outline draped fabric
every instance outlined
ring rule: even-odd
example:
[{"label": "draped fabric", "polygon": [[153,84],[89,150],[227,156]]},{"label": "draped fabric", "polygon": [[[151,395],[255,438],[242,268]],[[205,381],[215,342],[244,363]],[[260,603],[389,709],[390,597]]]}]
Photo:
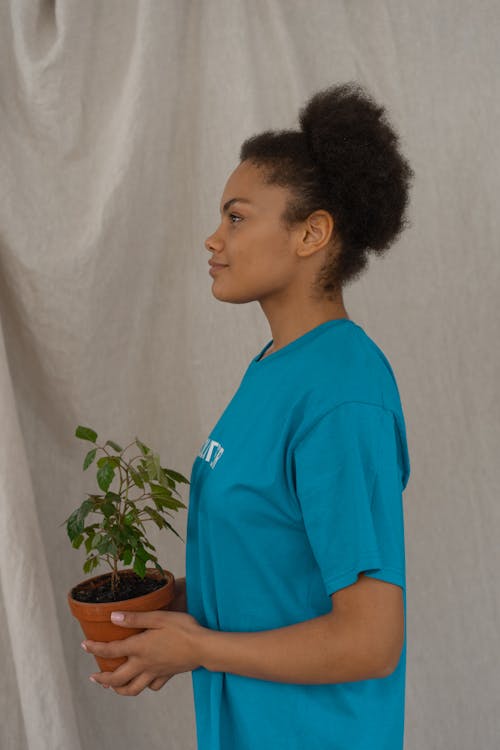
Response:
[{"label": "draped fabric", "polygon": [[[411,225],[389,252],[343,293],[348,314],[378,342],[396,368],[405,410],[413,476],[405,496],[408,626],[406,748],[495,747],[499,735],[497,645],[500,605],[494,571],[498,568],[500,523],[496,471],[499,441],[498,250],[499,141],[498,3],[362,1],[198,0],[0,0],[0,560],[0,747],[4,750],[89,750],[93,748],[196,748],[190,673],[174,676],[161,691],[126,698],[87,681],[97,665],[79,646],[83,636],[66,603],[68,589],[83,578],[84,549],[72,549],[62,521],[97,487],[94,470],[81,471],[87,446],[73,435],[78,424],[93,427],[101,439],[127,444],[137,436],[160,453],[165,465],[187,473],[201,444],[234,392],[249,361],[271,336],[259,304],[226,305],[213,297],[204,240],[217,226],[224,183],[237,164],[240,142],[258,131],[297,127],[298,108],[319,88],[354,79],[364,85],[387,109],[416,176],[411,198]],[[173,533],[151,532],[163,565],[177,576],[185,574],[185,545]],[[186,512],[180,511],[173,523],[185,540]]]}]

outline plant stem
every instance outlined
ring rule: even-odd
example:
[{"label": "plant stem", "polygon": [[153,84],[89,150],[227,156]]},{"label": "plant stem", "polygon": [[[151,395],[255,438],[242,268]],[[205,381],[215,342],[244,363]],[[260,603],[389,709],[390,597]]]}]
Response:
[{"label": "plant stem", "polygon": [[112,594],[115,599],[118,591],[119,582],[118,569],[117,562],[118,562],[116,558],[112,558],[113,560],[113,569],[111,575],[111,584]]}]

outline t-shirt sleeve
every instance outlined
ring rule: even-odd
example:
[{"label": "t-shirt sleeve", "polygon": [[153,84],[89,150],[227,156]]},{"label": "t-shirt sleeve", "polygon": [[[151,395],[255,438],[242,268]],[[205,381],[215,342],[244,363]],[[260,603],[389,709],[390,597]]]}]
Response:
[{"label": "t-shirt sleeve", "polygon": [[305,529],[328,595],[355,582],[361,573],[405,587],[404,521],[402,495],[407,479],[408,467],[403,463],[406,452],[394,413],[384,407],[360,402],[347,402],[333,408],[316,421],[292,451],[296,495],[301,509]]}]

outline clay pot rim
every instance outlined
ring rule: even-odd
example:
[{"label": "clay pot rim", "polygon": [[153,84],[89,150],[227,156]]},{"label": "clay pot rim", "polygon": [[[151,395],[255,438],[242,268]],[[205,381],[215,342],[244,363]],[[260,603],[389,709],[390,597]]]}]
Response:
[{"label": "clay pot rim", "polygon": [[[102,578],[110,576],[110,572],[97,575],[83,580],[72,586],[67,595],[68,600],[71,604],[73,602],[83,611],[97,608],[106,608],[123,609],[130,606],[130,604],[138,599],[142,599],[156,595],[163,591],[174,579],[174,575],[170,571],[163,569],[165,576],[163,586],[145,594],[140,594],[136,597],[108,602],[83,602],[73,598],[72,592],[78,587],[91,581],[96,581]],[[146,577],[153,578],[159,578],[161,574],[159,570],[155,567],[148,567],[146,570]],[[117,571],[120,573],[124,573],[128,574],[133,573],[137,575],[132,567]]]}]

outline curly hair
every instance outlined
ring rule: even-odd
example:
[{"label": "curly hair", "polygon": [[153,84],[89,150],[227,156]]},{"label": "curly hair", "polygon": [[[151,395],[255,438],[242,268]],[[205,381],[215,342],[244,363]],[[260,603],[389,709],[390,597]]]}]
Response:
[{"label": "curly hair", "polygon": [[408,203],[409,188],[414,172],[398,148],[399,138],[385,116],[385,110],[357,82],[348,82],[316,92],[299,111],[300,130],[264,131],[245,140],[240,148],[239,161],[248,160],[262,170],[265,183],[287,187],[291,194],[280,220],[288,231],[304,220],[315,210],[325,209],[333,216],[334,228],[325,261],[312,287],[321,296],[334,297],[342,287],[358,278],[367,265],[369,250],[380,255],[387,250],[410,223],[404,214]]}]

